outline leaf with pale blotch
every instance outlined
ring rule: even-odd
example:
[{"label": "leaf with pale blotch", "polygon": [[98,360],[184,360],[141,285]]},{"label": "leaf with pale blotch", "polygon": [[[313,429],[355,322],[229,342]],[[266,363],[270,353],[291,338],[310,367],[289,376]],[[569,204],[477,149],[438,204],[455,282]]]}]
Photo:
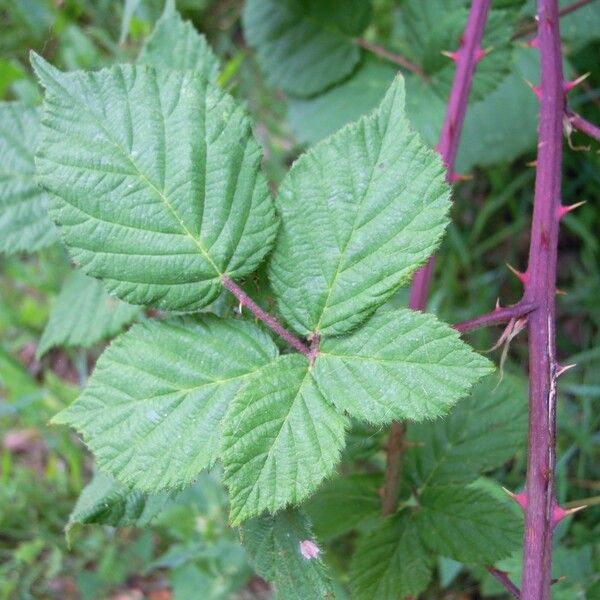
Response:
[{"label": "leaf with pale blotch", "polygon": [[482,564],[492,564],[496,561],[507,556],[519,547],[523,534],[522,521],[507,506],[485,492],[473,487],[451,486],[427,488],[420,498],[420,507],[415,518],[419,533],[424,542],[432,551],[465,563]]},{"label": "leaf with pale blotch", "polygon": [[405,456],[406,471],[415,487],[468,483],[480,476],[483,471],[498,467],[513,457],[516,451],[524,446],[527,436],[527,422],[528,408],[527,395],[523,385],[516,377],[505,374],[499,385],[497,377],[489,376],[476,387],[469,398],[459,403],[446,418],[429,423],[409,424],[407,438],[411,442]]},{"label": "leaf with pale blotch", "polygon": [[444,414],[461,398],[467,395],[472,385],[493,369],[492,363],[474,351],[460,339],[456,331],[433,316],[405,309],[389,310],[382,309],[352,334],[341,337],[324,338],[314,366],[314,376],[322,392],[340,409],[355,417],[378,424],[385,424],[395,420],[416,420],[431,419]]},{"label": "leaf with pale blotch", "polygon": [[67,278],[59,295],[53,303],[49,318],[38,345],[37,354],[41,356],[54,346],[79,347],[87,348],[103,339],[110,338],[120,332],[124,326],[133,321],[140,313],[140,307],[129,305],[109,295],[99,282],[85,275],[79,271],[75,271]]},{"label": "leaf with pale blotch", "polygon": [[352,558],[351,567],[351,580],[352,598],[356,600],[390,600],[412,596],[417,597],[427,586],[431,577],[432,565],[429,553],[420,541],[418,531],[412,516],[406,512],[384,519],[376,528],[362,536]]},{"label": "leaf with pale blotch", "polygon": [[178,70],[192,70],[201,74],[206,78],[214,82],[218,79],[219,63],[203,35],[199,34],[191,22],[183,20],[176,9],[174,0],[168,0],[162,15],[156,24],[152,34],[146,39],[137,62],[159,68]]},{"label": "leaf with pale blotch", "polygon": [[340,335],[357,326],[394,293],[430,255],[438,245],[448,220],[450,190],[445,182],[441,159],[410,129],[404,110],[404,83],[400,75],[391,86],[379,108],[369,116],[345,127],[304,154],[293,166],[281,185],[276,203],[283,222],[270,263],[270,279],[282,314],[296,330],[304,334],[319,330],[323,335]]},{"label": "leaf with pale blotch", "polygon": [[238,389],[249,376],[275,360],[278,351],[268,335],[250,322],[221,319],[207,315],[200,318],[176,318],[163,322],[149,321],[136,325],[115,340],[100,358],[86,389],[74,403],[54,417],[53,423],[70,425],[81,433],[86,444],[93,452],[100,469],[112,475],[120,482],[143,491],[155,492],[169,488],[182,487],[192,482],[202,470],[212,465],[217,458],[220,442],[221,420]]},{"label": "leaf with pale blotch", "polygon": [[325,599],[334,597],[329,576],[320,555],[320,550],[311,530],[310,524],[302,513],[289,508],[274,515],[258,517],[245,522],[240,529],[240,536],[251,562],[259,575],[274,584],[278,597],[288,600]]},{"label": "leaf with pale blotch", "polygon": [[147,304],[170,310],[196,311],[213,301],[222,289],[220,278],[225,272],[234,279],[252,272],[269,251],[278,226],[264,176],[260,173],[261,150],[252,137],[249,119],[234,99],[193,71],[163,71],[144,66],[117,65],[99,72],[59,72],[35,54],[31,61],[46,91],[42,131],[36,162],[38,179],[51,194],[51,215],[72,255],[86,273],[101,279],[110,292],[133,304]]},{"label": "leaf with pale blotch", "polygon": [[321,481],[332,473],[344,444],[344,433],[348,422],[321,393],[313,377],[306,358],[300,355],[287,355],[279,358],[262,374],[251,379],[238,393],[225,418],[223,426],[222,458],[225,470],[225,479],[230,491],[232,524],[237,524],[266,510],[275,512],[289,504],[297,504],[313,492]]},{"label": "leaf with pale blotch", "polygon": [[360,59],[360,49],[353,42],[352,37],[358,34],[366,27],[370,14],[370,2],[366,0],[277,0],[249,0],[246,4],[243,16],[244,34],[250,46],[256,49],[259,61],[269,83],[297,96],[309,96],[319,92],[350,74]]},{"label": "leaf with pale blotch", "polygon": [[39,109],[19,103],[0,103],[0,252],[7,254],[19,252],[34,252],[55,242],[57,238],[55,229],[48,215],[48,201],[46,192],[40,188],[35,180],[34,154],[36,149],[40,126],[39,121]]},{"label": "leaf with pale blotch", "polygon": [[97,524],[118,527],[134,526],[139,527],[145,527],[161,512],[172,497],[166,492],[153,495],[146,494],[129,488],[119,483],[104,473],[97,472],[91,481],[82,491],[71,513],[66,529],[68,535],[70,530],[76,525]]}]

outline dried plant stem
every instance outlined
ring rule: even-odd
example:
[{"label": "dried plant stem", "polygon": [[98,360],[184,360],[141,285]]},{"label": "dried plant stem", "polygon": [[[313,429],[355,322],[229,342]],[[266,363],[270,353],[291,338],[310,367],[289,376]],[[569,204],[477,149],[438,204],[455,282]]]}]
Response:
[{"label": "dried plant stem", "polygon": [[555,289],[560,207],[564,103],[565,99],[560,41],[558,4],[556,0],[538,0],[538,35],[541,65],[541,80],[539,132],[533,216],[524,301],[533,302],[536,308],[528,316],[529,346],[529,415],[528,460],[526,489],[522,600],[550,600],[553,521],[553,512],[555,508],[556,382],[558,367],[555,354]]},{"label": "dried plant stem", "polygon": [[313,358],[313,353],[309,347],[280,324],[276,318],[266,312],[251,299],[235,282],[225,275],[220,278],[223,286],[235,296],[240,303],[241,307],[246,307],[260,320],[268,327],[282,338],[291,346],[299,352],[307,356],[311,361]]},{"label": "dried plant stem", "polygon": [[[437,148],[447,168],[447,180],[451,181],[473,77],[478,61],[481,57],[480,48],[490,6],[490,0],[473,0],[459,50],[456,55],[456,69],[447,107],[446,114]],[[401,463],[403,443],[403,425],[393,422],[387,444],[387,459],[382,505],[384,514],[392,514],[396,509],[400,487]],[[410,308],[417,310],[424,310],[426,303],[434,264],[433,258],[416,273],[412,283],[409,304]]]}]

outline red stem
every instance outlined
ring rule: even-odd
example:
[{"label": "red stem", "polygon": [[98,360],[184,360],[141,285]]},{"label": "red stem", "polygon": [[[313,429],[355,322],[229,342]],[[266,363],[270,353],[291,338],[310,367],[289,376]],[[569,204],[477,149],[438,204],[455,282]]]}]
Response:
[{"label": "red stem", "polygon": [[519,589],[510,579],[507,572],[502,571],[490,566],[487,567],[488,572],[496,578],[515,599],[520,600],[521,594]]},{"label": "red stem", "polygon": [[[581,8],[597,0],[578,0],[566,6],[559,11],[559,15],[560,17],[564,16]],[[512,38],[514,40],[536,31],[537,27],[537,23],[532,23],[524,27],[513,35]]]},{"label": "red stem", "polygon": [[600,142],[600,128],[569,109],[567,109],[565,114],[570,124],[579,131]]},{"label": "red stem", "polygon": [[259,306],[232,280],[224,274],[221,278],[222,285],[235,296],[239,301],[241,305],[246,307],[260,320],[283,339],[291,346],[301,353],[307,356],[311,361],[313,358],[313,353],[302,341],[287,330],[278,322],[276,318],[270,315]]},{"label": "red stem", "polygon": [[521,300],[516,304],[512,306],[498,308],[493,311],[472,319],[464,321],[454,325],[454,328],[462,333],[474,330],[482,327],[508,323],[511,319],[523,317],[527,315],[535,309],[535,304]]},{"label": "red stem", "polygon": [[555,507],[556,397],[555,314],[556,272],[560,206],[563,121],[565,106],[560,40],[558,4],[556,0],[538,0],[538,33],[541,67],[539,134],[533,217],[524,300],[533,303],[536,307],[529,315],[529,412],[528,461],[526,489],[522,600],[550,600],[553,520],[553,511]]},{"label": "red stem", "polygon": [[356,38],[352,41],[358,46],[378,56],[396,64],[415,74],[424,79],[428,78],[422,68],[400,55],[390,51],[383,47],[368,41],[362,38]]},{"label": "red stem", "polygon": [[[445,117],[437,148],[447,168],[446,180],[451,182],[463,124],[474,74],[478,60],[482,57],[479,52],[489,10],[491,0],[472,0],[469,15],[456,57],[456,68]],[[384,490],[382,505],[393,513],[396,507],[400,483],[400,470],[396,456],[402,445],[394,438],[402,435],[402,427],[393,423],[387,445],[387,457]],[[417,271],[413,279],[410,294],[409,307],[415,310],[425,310],[434,263],[433,257],[426,265]]]}]

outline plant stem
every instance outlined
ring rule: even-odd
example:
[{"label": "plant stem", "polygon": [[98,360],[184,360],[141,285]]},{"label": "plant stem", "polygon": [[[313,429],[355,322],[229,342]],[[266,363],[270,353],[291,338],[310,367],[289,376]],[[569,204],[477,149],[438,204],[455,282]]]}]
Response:
[{"label": "plant stem", "polygon": [[508,307],[502,307],[478,317],[455,324],[453,327],[462,333],[474,330],[478,328],[507,323],[512,319],[523,317],[529,314],[536,306],[532,303],[521,300],[515,305]]},{"label": "plant stem", "polygon": [[510,579],[507,573],[490,566],[487,567],[488,572],[496,578],[505,588],[512,596],[518,600],[522,597],[519,589]]},{"label": "plant stem", "polygon": [[[490,6],[491,0],[473,0],[456,59],[456,68],[440,138],[436,148],[442,157],[447,169],[446,180],[451,181],[473,78],[478,61],[481,57],[479,52]],[[403,426],[395,421],[391,427],[387,445],[386,469],[382,503],[384,514],[390,514],[395,512],[400,489],[401,464],[403,441]],[[418,270],[414,276],[410,292],[409,307],[415,310],[425,310],[434,262],[433,256],[425,266]]]},{"label": "plant stem", "polygon": [[420,67],[404,57],[396,53],[390,51],[383,47],[368,41],[363,38],[355,38],[353,41],[356,45],[378,56],[396,64],[415,74],[424,79],[428,78],[427,77],[424,71]]},{"label": "plant stem", "polygon": [[561,170],[564,106],[565,102],[560,41],[558,4],[556,0],[538,0],[538,35],[541,65],[541,86],[538,151],[532,226],[524,300],[534,304],[535,308],[529,315],[529,415],[528,460],[526,489],[522,600],[550,600],[553,521],[553,511],[556,505],[555,493],[556,413],[556,375],[558,367],[555,355],[555,290],[561,183]]},{"label": "plant stem", "polygon": [[268,327],[277,334],[296,350],[307,356],[310,361],[314,359],[311,351],[302,341],[287,330],[278,322],[276,318],[266,312],[259,306],[232,280],[224,274],[221,278],[222,285],[235,296],[239,301],[241,306],[245,306],[260,320]]},{"label": "plant stem", "polygon": [[579,131],[600,142],[600,128],[569,109],[567,109],[565,113],[569,123],[573,126],[573,128]]}]

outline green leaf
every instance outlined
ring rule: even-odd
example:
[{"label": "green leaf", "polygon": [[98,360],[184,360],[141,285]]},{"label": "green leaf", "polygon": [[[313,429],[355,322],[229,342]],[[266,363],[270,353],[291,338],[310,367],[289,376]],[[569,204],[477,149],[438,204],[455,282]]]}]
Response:
[{"label": "green leaf", "polygon": [[361,538],[353,555],[350,569],[352,596],[353,600],[393,600],[410,596],[418,596],[427,586],[431,578],[432,565],[430,555],[420,541],[413,517],[405,512],[381,521],[378,527]]},{"label": "green leaf", "polygon": [[525,388],[517,378],[505,374],[501,383],[493,376],[487,378],[477,386],[470,397],[458,404],[446,418],[435,422],[409,425],[407,439],[413,443],[405,455],[406,470],[410,475],[413,483],[416,487],[468,483],[479,477],[482,472],[500,466],[509,459],[526,443],[528,404]]},{"label": "green leaf", "polygon": [[501,503],[487,493],[472,487],[446,486],[427,488],[420,498],[420,507],[416,517],[419,534],[432,551],[465,563],[484,564],[492,564],[496,561],[507,556],[522,543],[522,522],[505,504]]},{"label": "green leaf", "polygon": [[342,129],[307,152],[294,164],[281,185],[276,203],[282,219],[282,226],[270,264],[270,279],[282,314],[298,332],[306,334],[314,331],[329,335],[345,333],[360,323],[392,295],[435,250],[446,227],[450,191],[445,181],[440,157],[422,143],[419,136],[410,129],[404,110],[404,82],[399,76],[391,86],[379,108],[370,115]]},{"label": "green leaf", "polygon": [[56,231],[48,215],[47,202],[47,194],[36,184],[35,177],[34,154],[39,133],[39,110],[20,103],[0,103],[0,156],[2,157],[0,167],[0,253],[33,252],[56,242]]},{"label": "green leaf", "polygon": [[312,98],[290,98],[288,105],[288,121],[297,140],[304,144],[313,144],[333,133],[346,124],[373,110],[380,102],[393,80],[397,72],[393,65],[370,57],[365,57],[357,70],[350,78]]},{"label": "green leaf", "polygon": [[118,527],[132,526],[145,527],[161,512],[170,499],[170,495],[166,493],[151,495],[145,494],[118,483],[112,478],[100,472],[96,472],[92,480],[82,491],[71,513],[66,529],[68,536],[70,530],[77,524],[100,524]]},{"label": "green leaf", "polygon": [[350,74],[360,60],[360,50],[353,42],[351,37],[360,33],[367,25],[370,14],[370,2],[366,0],[250,0],[246,3],[243,18],[244,32],[249,45],[256,49],[259,61],[269,83],[297,96],[308,96],[316,94]]},{"label": "green leaf", "polygon": [[395,420],[416,420],[431,419],[446,413],[450,407],[467,394],[474,383],[493,369],[492,363],[474,352],[459,337],[456,331],[433,316],[406,309],[379,310],[364,326],[344,337],[324,338],[314,365],[314,376],[321,390],[338,408],[354,417],[377,424],[385,424]]},{"label": "green leaf", "polygon": [[225,469],[225,479],[230,491],[232,524],[237,525],[247,518],[258,515],[267,510],[273,513],[291,503],[299,503],[314,491],[323,478],[331,474],[338,461],[344,442],[344,432],[348,422],[320,392],[305,357],[298,355],[287,355],[279,358],[269,366],[268,373],[251,379],[238,393],[224,420],[222,458]]},{"label": "green leaf", "polygon": [[302,554],[308,542],[317,548],[309,523],[300,512],[289,509],[276,514],[259,517],[246,522],[240,529],[241,538],[251,562],[260,576],[274,584],[278,597],[287,600],[295,599],[299,600],[333,598],[334,594],[326,568],[319,555],[308,559]]},{"label": "green leaf", "polygon": [[207,79],[213,82],[217,80],[219,68],[218,60],[207,43],[205,37],[197,32],[191,22],[183,20],[176,9],[174,0],[168,0],[162,15],[156,24],[154,30],[145,42],[137,62],[159,68],[178,70],[191,70],[201,74]]},{"label": "green leaf", "polygon": [[277,358],[277,349],[268,335],[250,322],[220,319],[209,314],[199,318],[174,318],[163,322],[149,321],[136,325],[115,340],[100,358],[88,385],[77,401],[53,418],[53,422],[70,425],[79,431],[94,454],[99,468],[115,477],[118,481],[143,491],[153,492],[186,485],[192,482],[202,470],[212,465],[217,457],[220,443],[221,420],[231,400],[246,378]]},{"label": "green leaf", "polygon": [[381,510],[381,498],[379,492],[382,484],[382,480],[379,474],[351,474],[337,477],[324,483],[315,494],[302,505],[312,522],[315,530],[320,538],[325,539],[336,537],[349,531],[365,521],[379,515]]},{"label": "green leaf", "polygon": [[39,180],[51,194],[51,215],[76,262],[89,274],[101,279],[109,291],[132,304],[151,304],[163,309],[195,311],[215,300],[221,289],[220,276],[225,273],[236,279],[253,271],[269,251],[278,227],[265,179],[260,172],[261,150],[252,137],[249,119],[233,99],[199,74],[189,71],[158,71],[146,66],[119,65],[97,72],[60,72],[34,54],[31,61],[46,90],[43,130],[36,163]]},{"label": "green leaf", "polygon": [[53,303],[49,319],[39,343],[37,353],[40,357],[51,348],[57,346],[71,346],[88,348],[100,340],[113,337],[126,325],[134,320],[140,312],[139,307],[129,305],[109,295],[99,282],[88,277],[79,271],[75,271],[67,278],[59,295]]}]

